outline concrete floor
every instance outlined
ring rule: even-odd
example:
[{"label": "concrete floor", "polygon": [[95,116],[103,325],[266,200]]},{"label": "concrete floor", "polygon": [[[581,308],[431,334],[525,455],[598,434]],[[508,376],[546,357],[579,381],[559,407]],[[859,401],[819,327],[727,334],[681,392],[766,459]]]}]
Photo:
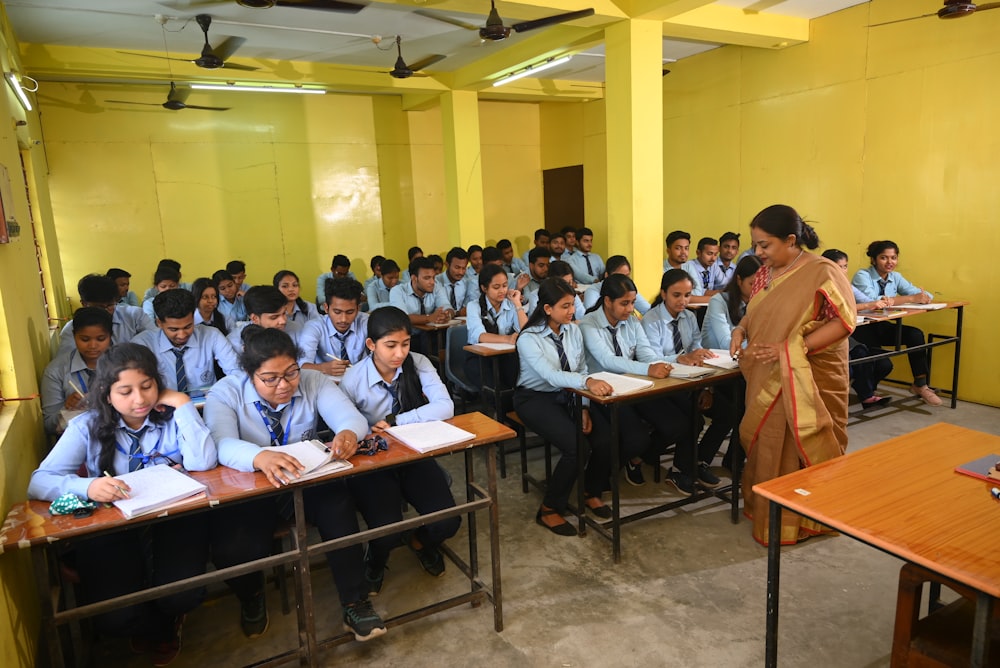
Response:
[{"label": "concrete floor", "polygon": [[[381,666],[571,667],[586,666],[760,666],[764,655],[766,551],[751,539],[747,520],[731,525],[726,503],[712,499],[626,526],[623,531],[623,560],[617,567],[611,560],[610,543],[590,533],[586,538],[557,537],[534,524],[534,514],[541,498],[535,490],[523,495],[516,474],[500,482],[504,632],[494,633],[491,608],[461,607],[393,629],[381,638],[365,643],[352,642],[323,653],[322,666],[363,662]],[[846,537],[820,537],[783,551],[779,655],[782,666],[853,667],[888,666],[898,573],[901,562]],[[248,642],[239,631],[237,601],[227,594],[189,614],[184,632],[184,648],[173,666],[240,666],[295,645],[295,614],[282,616],[277,594],[269,591],[270,627],[264,638]],[[931,409],[904,397],[904,390],[887,390],[913,410],[883,409],[881,418],[853,424],[849,430],[852,451],[942,420],[1000,435],[1000,410],[971,404]],[[375,601],[375,608],[386,617],[426,604],[445,593],[458,594],[468,586],[452,564],[440,580],[426,576],[408,550],[394,551],[383,592]],[[314,575],[319,627],[325,636],[340,632],[340,609],[325,566]],[[95,648],[94,666],[146,666],[149,659],[129,655],[123,641],[110,640]],[[647,467],[647,485],[638,489],[623,485],[623,504],[632,507],[670,495],[666,484],[655,485]],[[456,481],[461,479],[461,457],[445,460]],[[541,470],[540,449],[532,450],[535,470]],[[463,532],[450,542],[459,550],[465,545]],[[516,455],[509,456],[509,465],[516,468]]]}]

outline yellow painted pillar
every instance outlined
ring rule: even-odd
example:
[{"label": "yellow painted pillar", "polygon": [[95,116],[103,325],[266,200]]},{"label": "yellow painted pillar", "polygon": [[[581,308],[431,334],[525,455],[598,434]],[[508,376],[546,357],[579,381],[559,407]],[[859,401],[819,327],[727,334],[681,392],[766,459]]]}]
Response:
[{"label": "yellow painted pillar", "polygon": [[478,96],[475,91],[451,91],[441,95],[445,185],[449,245],[467,247],[472,244],[481,244],[485,238],[485,225]]},{"label": "yellow painted pillar", "polygon": [[606,107],[608,246],[608,255],[623,254],[629,258],[639,290],[650,299],[658,292],[662,266],[663,166],[662,23],[650,20],[625,20],[606,28]]}]

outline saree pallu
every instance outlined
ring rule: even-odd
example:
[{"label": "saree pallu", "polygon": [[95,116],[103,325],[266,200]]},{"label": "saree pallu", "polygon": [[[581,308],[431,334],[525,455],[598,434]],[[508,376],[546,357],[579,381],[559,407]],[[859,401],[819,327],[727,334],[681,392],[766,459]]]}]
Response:
[{"label": "saree pallu", "polygon": [[[769,363],[758,362],[747,354],[741,360],[741,370],[747,382],[746,411],[740,426],[740,438],[747,452],[747,462],[742,480],[745,515],[753,521],[753,538],[765,546],[768,540],[768,501],[753,494],[753,485],[841,455],[846,451],[849,377],[848,368],[848,335],[855,327],[856,311],[850,286],[842,270],[823,258],[806,254],[798,268],[778,278],[751,298],[743,324],[750,344],[780,344],[779,361]],[[787,511],[782,511],[781,544],[792,544],[803,538],[827,531],[825,527]],[[840,319],[845,329],[844,337],[832,345],[806,354],[804,337],[831,319]]]}]

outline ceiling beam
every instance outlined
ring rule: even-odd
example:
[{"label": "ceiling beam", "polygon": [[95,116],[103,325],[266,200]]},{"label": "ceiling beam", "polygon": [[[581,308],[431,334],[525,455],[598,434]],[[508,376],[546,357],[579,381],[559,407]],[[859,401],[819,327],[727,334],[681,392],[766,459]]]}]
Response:
[{"label": "ceiling beam", "polygon": [[738,8],[719,5],[706,5],[664,21],[663,34],[667,37],[772,49],[778,49],[809,41],[809,19],[767,13],[747,14]]},{"label": "ceiling beam", "polygon": [[685,13],[711,4],[714,0],[618,0],[617,5],[631,18],[664,21]]}]

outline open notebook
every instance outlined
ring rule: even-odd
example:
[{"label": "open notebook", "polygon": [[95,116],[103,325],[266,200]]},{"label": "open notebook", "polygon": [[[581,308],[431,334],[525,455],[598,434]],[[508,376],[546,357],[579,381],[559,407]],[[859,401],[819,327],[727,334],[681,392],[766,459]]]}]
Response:
[{"label": "open notebook", "polygon": [[334,459],[332,454],[325,444],[318,440],[309,440],[280,446],[276,446],[271,449],[295,457],[305,468],[297,479],[286,471],[286,478],[293,482],[311,479],[337,471],[354,467],[349,461]]},{"label": "open notebook", "polygon": [[123,514],[128,519],[158,511],[187,498],[207,491],[206,486],[187,475],[167,465],[155,465],[114,477],[128,484],[130,498],[117,500],[113,503]]},{"label": "open notebook", "polygon": [[385,431],[410,448],[422,453],[464,442],[475,438],[475,434],[463,430],[443,421],[432,421],[391,427]]},{"label": "open notebook", "polygon": [[613,396],[618,396],[642,390],[654,386],[651,380],[642,379],[609,372],[598,372],[589,375],[589,377],[604,381],[613,387]]},{"label": "open notebook", "polygon": [[512,351],[516,349],[516,345],[508,343],[483,343],[481,342],[476,344],[478,346],[489,349],[500,351]]},{"label": "open notebook", "polygon": [[714,367],[726,369],[734,369],[738,367],[738,361],[733,359],[728,350],[716,349],[711,349],[709,350],[717,356],[713,358],[706,359],[704,363]]},{"label": "open notebook", "polygon": [[681,364],[674,361],[670,373],[670,377],[688,379],[693,379],[708,375],[714,372],[714,369],[710,367],[703,367]]}]

